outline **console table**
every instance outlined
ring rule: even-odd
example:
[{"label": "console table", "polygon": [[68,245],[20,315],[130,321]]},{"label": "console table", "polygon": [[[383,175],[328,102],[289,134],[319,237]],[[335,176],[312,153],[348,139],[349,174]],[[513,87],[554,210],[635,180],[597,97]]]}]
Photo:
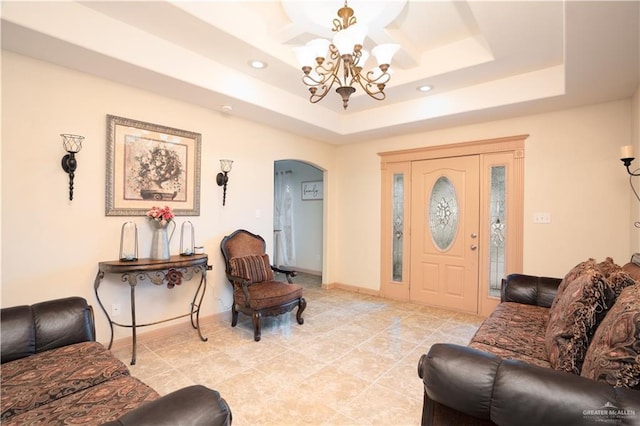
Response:
[{"label": "console table", "polygon": [[[98,270],[94,284],[94,290],[99,304],[108,319],[111,335],[108,348],[110,349],[113,343],[114,333],[114,326],[132,328],[132,355],[131,366],[136,364],[136,331],[137,327],[149,326],[189,316],[191,320],[191,325],[198,331],[201,341],[208,341],[202,334],[199,322],[199,314],[206,287],[206,271],[212,269],[208,264],[208,256],[204,254],[196,254],[191,256],[171,256],[169,260],[139,259],[135,261],[103,261],[98,263]],[[190,281],[195,275],[200,273],[201,277],[188,313],[150,323],[136,324],[136,308],[135,290],[138,280],[144,280],[148,278],[154,285],[166,285],[170,289],[184,281]],[[131,324],[123,324],[112,320],[107,310],[101,301],[98,290],[105,273],[121,274],[121,281],[129,284],[130,288],[131,310]]]}]

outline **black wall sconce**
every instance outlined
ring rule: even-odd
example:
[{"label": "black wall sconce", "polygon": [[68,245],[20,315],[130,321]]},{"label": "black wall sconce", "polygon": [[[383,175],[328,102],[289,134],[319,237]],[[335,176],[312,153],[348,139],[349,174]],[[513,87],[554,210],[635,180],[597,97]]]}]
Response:
[{"label": "black wall sconce", "polygon": [[620,159],[623,163],[626,168],[629,175],[634,176],[640,176],[640,173],[633,173],[630,168],[631,164],[634,159],[633,147],[632,145],[629,145],[621,147],[621,157]]},{"label": "black wall sconce", "polygon": [[[633,145],[628,145],[621,147],[621,157],[620,159],[625,167],[629,175],[629,180],[630,186],[635,196],[640,203],[640,196],[637,191],[633,184],[632,177],[636,177],[640,176],[640,172],[636,173],[638,169],[634,171],[631,170],[631,164],[634,159]],[[636,221],[634,224],[635,227],[640,228],[640,221]]]},{"label": "black wall sconce", "polygon": [[73,200],[73,182],[77,165],[77,161],[75,158],[75,154],[81,150],[84,137],[82,136],[70,134],[61,134],[64,149],[69,153],[63,156],[61,164],[64,171],[69,174],[69,200]]},{"label": "black wall sconce", "polygon": [[228,179],[228,173],[231,171],[233,160],[224,160],[223,158],[220,162],[222,172],[217,174],[216,181],[218,186],[223,186],[223,207],[226,202],[226,194]]}]

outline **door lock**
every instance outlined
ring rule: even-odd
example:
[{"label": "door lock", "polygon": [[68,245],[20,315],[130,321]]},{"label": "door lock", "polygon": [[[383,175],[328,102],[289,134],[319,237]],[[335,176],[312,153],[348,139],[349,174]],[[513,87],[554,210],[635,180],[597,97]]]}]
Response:
[{"label": "door lock", "polygon": [[473,232],[475,233],[471,233],[471,238],[477,238],[478,234],[477,236],[477,233]]}]

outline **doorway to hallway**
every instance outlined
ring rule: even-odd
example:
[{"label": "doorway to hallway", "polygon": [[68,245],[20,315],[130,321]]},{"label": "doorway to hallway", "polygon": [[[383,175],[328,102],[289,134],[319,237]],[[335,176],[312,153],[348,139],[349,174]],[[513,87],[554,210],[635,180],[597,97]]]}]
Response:
[{"label": "doorway to hallway", "polygon": [[310,164],[295,160],[280,160],[274,162],[274,197],[273,228],[274,232],[273,263],[279,266],[288,266],[298,271],[322,277],[323,255],[324,171]]}]

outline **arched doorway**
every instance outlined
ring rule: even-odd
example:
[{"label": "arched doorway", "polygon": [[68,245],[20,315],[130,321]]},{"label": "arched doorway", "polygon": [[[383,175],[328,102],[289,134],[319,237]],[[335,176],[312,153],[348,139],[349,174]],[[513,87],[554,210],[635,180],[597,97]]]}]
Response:
[{"label": "arched doorway", "polygon": [[323,170],[305,162],[294,160],[279,160],[274,162],[274,245],[273,249],[274,257],[273,261],[275,265],[292,267],[298,271],[314,275],[322,276],[323,254],[324,175]]}]

